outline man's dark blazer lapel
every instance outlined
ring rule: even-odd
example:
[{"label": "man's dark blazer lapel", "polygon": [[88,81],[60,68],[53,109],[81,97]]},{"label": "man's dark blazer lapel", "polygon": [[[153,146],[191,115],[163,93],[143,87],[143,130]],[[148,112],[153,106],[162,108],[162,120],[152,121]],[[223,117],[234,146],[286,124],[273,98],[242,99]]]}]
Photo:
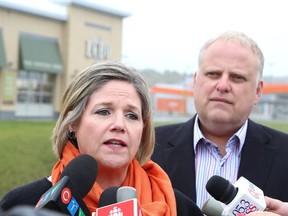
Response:
[{"label": "man's dark blazer lapel", "polygon": [[[178,127],[173,134],[167,134],[168,142],[171,146],[170,148],[166,149],[165,156],[166,154],[166,160],[170,160],[165,163],[170,165],[167,167],[169,175],[172,180],[174,186],[181,191],[182,187],[186,195],[190,197],[194,201],[196,201],[195,180],[195,155],[193,147],[193,142],[194,130],[193,132],[194,125],[195,117]],[[172,164],[171,160],[174,161]]]},{"label": "man's dark blazer lapel", "polygon": [[247,133],[244,146],[242,150],[241,161],[238,174],[238,177],[243,176],[260,188],[264,188],[269,171],[270,171],[277,146],[273,143],[273,139],[261,126],[250,120],[249,119],[248,124]]}]

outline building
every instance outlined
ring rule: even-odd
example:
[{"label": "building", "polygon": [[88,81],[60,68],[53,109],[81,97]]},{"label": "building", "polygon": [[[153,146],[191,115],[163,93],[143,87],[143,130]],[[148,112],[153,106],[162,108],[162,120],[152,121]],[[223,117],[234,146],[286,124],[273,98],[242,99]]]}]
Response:
[{"label": "building", "polygon": [[[193,94],[193,88],[192,84],[188,86],[179,85],[161,84],[156,84],[151,89],[151,93],[152,101],[154,112],[154,118],[158,121],[180,120],[183,121],[188,119],[196,113],[194,105]],[[254,107],[250,116],[251,118],[259,120],[263,120],[282,119],[280,120],[288,119],[288,81],[285,83],[264,83],[263,95],[262,93],[259,103]]]},{"label": "building", "polygon": [[89,65],[95,62],[99,62],[107,60],[116,61],[121,61],[122,29],[123,19],[131,15],[126,12],[111,8],[84,0],[52,0],[0,0],[0,119],[6,119],[45,118],[49,119],[58,117],[59,109],[60,99],[67,85],[74,76]]}]

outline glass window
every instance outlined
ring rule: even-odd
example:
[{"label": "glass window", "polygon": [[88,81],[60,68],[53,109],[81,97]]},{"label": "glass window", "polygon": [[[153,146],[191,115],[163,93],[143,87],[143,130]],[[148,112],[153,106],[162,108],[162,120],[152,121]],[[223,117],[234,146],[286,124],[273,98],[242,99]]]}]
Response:
[{"label": "glass window", "polygon": [[53,95],[55,75],[50,73],[30,72],[25,71],[21,70],[18,75],[17,86],[18,93],[17,96],[17,102],[20,103],[45,104],[52,104],[53,100]]}]

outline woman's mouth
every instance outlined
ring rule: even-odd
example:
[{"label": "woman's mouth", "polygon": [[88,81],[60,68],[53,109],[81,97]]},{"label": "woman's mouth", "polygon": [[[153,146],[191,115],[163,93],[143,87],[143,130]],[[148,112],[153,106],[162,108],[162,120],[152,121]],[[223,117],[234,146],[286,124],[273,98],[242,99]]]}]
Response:
[{"label": "woman's mouth", "polygon": [[109,140],[103,143],[106,145],[108,145],[116,147],[123,147],[127,146],[124,142],[117,140]]}]

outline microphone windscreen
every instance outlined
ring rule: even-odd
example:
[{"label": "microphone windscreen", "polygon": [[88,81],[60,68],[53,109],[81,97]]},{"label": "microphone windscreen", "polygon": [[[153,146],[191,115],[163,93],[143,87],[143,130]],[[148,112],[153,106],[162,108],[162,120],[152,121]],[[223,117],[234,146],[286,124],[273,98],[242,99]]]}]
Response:
[{"label": "microphone windscreen", "polygon": [[229,181],[222,177],[217,175],[213,175],[208,181],[206,185],[206,189],[209,193],[212,196],[217,200],[223,203],[228,204],[233,200],[237,193],[237,190]]},{"label": "microphone windscreen", "polygon": [[[0,201],[0,205],[2,209],[6,211],[6,210],[10,209],[15,206],[24,205],[29,205],[33,206],[38,202],[40,197],[48,190],[52,187],[52,183],[49,180],[45,179],[41,179],[34,182],[31,182],[22,186],[16,188],[7,193]],[[34,189],[37,188],[37,190]],[[33,191],[33,193],[30,192]],[[26,198],[29,197],[29,199]]]},{"label": "microphone windscreen", "polygon": [[65,176],[68,176],[70,180],[73,184],[75,186],[77,186],[78,191],[82,198],[90,191],[94,183],[95,183],[98,171],[98,165],[96,160],[91,156],[87,154],[80,154],[80,155],[76,157],[68,163],[61,174],[60,179]]},{"label": "microphone windscreen", "polygon": [[224,209],[219,202],[215,200],[215,199],[211,197],[212,198],[210,198],[203,204],[202,209],[201,209],[204,214],[208,216],[221,216],[223,211],[224,211]]},{"label": "microphone windscreen", "polygon": [[103,191],[101,195],[100,196],[98,206],[98,208],[109,205],[116,203],[117,203],[117,191],[119,188],[120,187],[113,186],[111,187],[110,187]]},{"label": "microphone windscreen", "polygon": [[126,186],[122,186],[124,187],[120,187],[117,191],[117,196],[116,198],[117,202],[120,202],[132,199],[137,198],[137,196],[136,189],[132,187]]}]

